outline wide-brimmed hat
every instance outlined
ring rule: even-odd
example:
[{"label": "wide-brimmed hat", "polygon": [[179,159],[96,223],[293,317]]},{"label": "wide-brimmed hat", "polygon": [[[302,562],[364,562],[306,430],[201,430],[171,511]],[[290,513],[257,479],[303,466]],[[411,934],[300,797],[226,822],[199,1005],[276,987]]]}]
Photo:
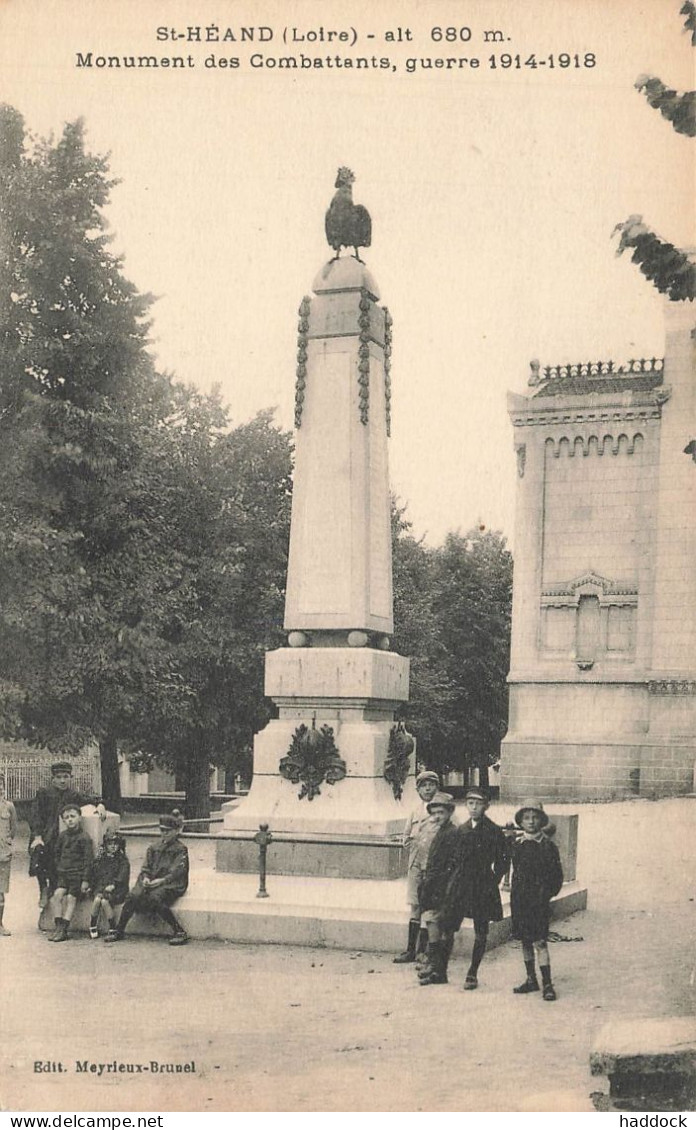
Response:
[{"label": "wide-brimmed hat", "polygon": [[465,800],[470,798],[479,799],[489,804],[489,797],[483,789],[477,786],[472,786],[466,789]]},{"label": "wide-brimmed hat", "polygon": [[521,818],[523,813],[528,810],[536,811],[542,818],[542,827],[545,827],[549,822],[549,817],[545,812],[542,803],[537,799],[526,799],[517,811],[515,815],[515,823],[521,827]]},{"label": "wide-brimmed hat", "polygon": [[428,812],[431,812],[434,807],[444,807],[454,811],[455,805],[455,801],[451,794],[443,792],[437,792],[426,805]]},{"label": "wide-brimmed hat", "polygon": [[417,775],[415,781],[416,787],[426,781],[433,781],[439,788],[440,781],[439,776],[436,772],[428,770],[424,770]]},{"label": "wide-brimmed hat", "polygon": [[66,761],[58,762],[51,765],[51,772],[53,775],[64,772],[72,775],[73,769],[72,764]]}]

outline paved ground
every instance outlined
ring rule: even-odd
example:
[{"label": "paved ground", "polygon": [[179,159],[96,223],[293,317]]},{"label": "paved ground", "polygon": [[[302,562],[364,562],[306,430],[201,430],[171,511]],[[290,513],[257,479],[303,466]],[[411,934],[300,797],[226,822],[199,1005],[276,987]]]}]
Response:
[{"label": "paved ground", "polygon": [[[453,963],[451,985],[419,988],[412,967],[394,966],[385,955],[205,942],[174,950],[153,938],[133,938],[114,948],[84,938],[52,946],[36,930],[35,885],[26,875],[26,854],[18,849],[6,917],[13,937],[0,939],[0,1107],[18,1110],[441,1111],[592,1110],[587,1095],[599,1085],[588,1073],[588,1055],[596,1030],[608,1020],[691,1014],[695,1011],[693,961],[695,798],[581,807],[578,877],[589,886],[589,909],[557,925],[561,934],[584,939],[553,944],[551,954],[559,999],[555,1004],[510,993],[524,973],[520,950],[510,943],[493,952],[482,967],[480,990],[462,994],[463,962]],[[77,1073],[76,1060],[94,1063],[195,1063],[195,1074]],[[62,1062],[64,1073],[34,1073],[34,1061]],[[197,844],[191,856],[205,858],[205,848]]]}]

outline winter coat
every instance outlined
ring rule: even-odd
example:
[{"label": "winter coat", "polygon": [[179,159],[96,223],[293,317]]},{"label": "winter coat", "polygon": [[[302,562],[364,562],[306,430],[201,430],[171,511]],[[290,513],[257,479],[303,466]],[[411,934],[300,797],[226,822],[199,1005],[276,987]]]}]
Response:
[{"label": "winter coat", "polygon": [[439,828],[431,844],[426,869],[421,883],[419,903],[422,910],[440,910],[453,872],[456,860],[456,847],[460,829],[449,822]]},{"label": "winter coat", "polygon": [[447,929],[458,930],[464,917],[482,922],[499,921],[503,918],[499,884],[507,869],[508,859],[507,843],[501,829],[484,815],[476,823],[475,827],[470,819],[458,828],[458,838],[454,846],[455,854],[454,868],[443,903],[442,914]]},{"label": "winter coat", "polygon": [[12,855],[12,841],[16,833],[17,827],[17,818],[15,806],[12,802],[4,798],[0,798],[0,862],[6,862],[10,860]]},{"label": "winter coat", "polygon": [[[169,903],[184,894],[188,886],[189,870],[189,860],[187,848],[176,838],[167,842],[158,841],[148,847],[144,864],[131,894],[137,898],[143,895],[156,897],[158,900]],[[150,892],[148,888],[142,886],[141,880],[144,876],[150,879],[166,879],[164,883]]]},{"label": "winter coat", "polygon": [[563,875],[558,848],[550,839],[543,835],[538,839],[527,839],[521,838],[513,843],[512,852],[513,869],[511,887],[511,911],[513,936],[528,942],[545,940],[548,935],[550,916],[550,901],[560,890],[563,883]]},{"label": "winter coat", "polygon": [[[126,856],[121,851],[113,855],[102,852],[93,863],[90,876],[90,887],[94,893],[108,894],[109,901],[113,904],[122,903],[127,895],[130,878],[130,864]],[[114,890],[106,893],[104,888],[113,884]]]},{"label": "winter coat", "polygon": [[73,829],[67,829],[59,835],[55,853],[56,872],[70,876],[78,876],[82,882],[88,882],[93,861],[93,847],[91,839],[79,826]]}]

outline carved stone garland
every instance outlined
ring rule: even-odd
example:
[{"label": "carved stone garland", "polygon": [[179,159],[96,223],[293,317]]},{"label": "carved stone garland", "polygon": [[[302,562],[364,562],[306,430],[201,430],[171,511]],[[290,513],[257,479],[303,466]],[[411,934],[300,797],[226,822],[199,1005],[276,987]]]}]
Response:
[{"label": "carved stone garland", "polygon": [[384,307],[384,369],[385,391],[386,425],[387,436],[391,436],[391,364],[392,342],[392,331],[393,319],[387,307]]},{"label": "carved stone garland", "polygon": [[359,336],[360,342],[358,353],[358,361],[359,407],[361,424],[367,425],[369,418],[369,381],[370,359],[369,351],[370,329],[370,299],[366,289],[362,287],[359,307],[360,311],[358,321],[360,332]]},{"label": "carved stone garland", "polygon": [[306,387],[307,365],[307,347],[309,326],[310,298],[306,295],[302,300],[299,309],[300,320],[298,324],[297,357],[295,396],[295,405],[294,420],[296,428],[300,429]]},{"label": "carved stone garland", "polygon": [[306,796],[309,801],[319,794],[321,783],[335,784],[347,775],[346,763],[339,757],[339,752],[335,744],[333,729],[326,724],[317,731],[314,719],[310,728],[302,723],[295,731],[288,752],[279,762],[279,773],[293,784],[303,783],[298,796],[300,800]]},{"label": "carved stone garland", "polygon": [[408,776],[410,765],[410,756],[414,749],[415,744],[413,738],[406,730],[403,721],[391,728],[389,736],[388,750],[384,766],[383,774],[385,779],[391,786],[395,799],[399,800],[402,795],[404,785]]}]

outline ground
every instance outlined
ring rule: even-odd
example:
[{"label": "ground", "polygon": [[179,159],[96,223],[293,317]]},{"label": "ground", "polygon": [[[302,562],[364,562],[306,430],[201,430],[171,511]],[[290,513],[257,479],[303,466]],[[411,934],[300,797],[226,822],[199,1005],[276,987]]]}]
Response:
[{"label": "ground", "polygon": [[[579,879],[589,887],[588,909],[554,926],[566,940],[550,945],[558,1002],[543,1002],[539,994],[519,998],[510,991],[524,976],[520,949],[510,942],[485,958],[477,992],[462,993],[464,962],[453,962],[449,986],[419,987],[412,967],[393,965],[389,955],[199,941],[175,950],[156,938],[133,937],[114,947],[82,937],[53,946],[36,929],[36,886],[26,873],[26,839],[18,844],[5,917],[13,937],[0,939],[2,1012],[0,1107],[7,1110],[100,1111],[439,1111],[592,1110],[588,1094],[602,1085],[588,1074],[589,1052],[598,1029],[609,1020],[694,1014],[693,933],[693,853],[696,798],[580,806]],[[195,1074],[77,1074],[76,1060],[94,1063],[195,1063]],[[34,1072],[35,1061],[62,1063],[65,1072]]]}]

